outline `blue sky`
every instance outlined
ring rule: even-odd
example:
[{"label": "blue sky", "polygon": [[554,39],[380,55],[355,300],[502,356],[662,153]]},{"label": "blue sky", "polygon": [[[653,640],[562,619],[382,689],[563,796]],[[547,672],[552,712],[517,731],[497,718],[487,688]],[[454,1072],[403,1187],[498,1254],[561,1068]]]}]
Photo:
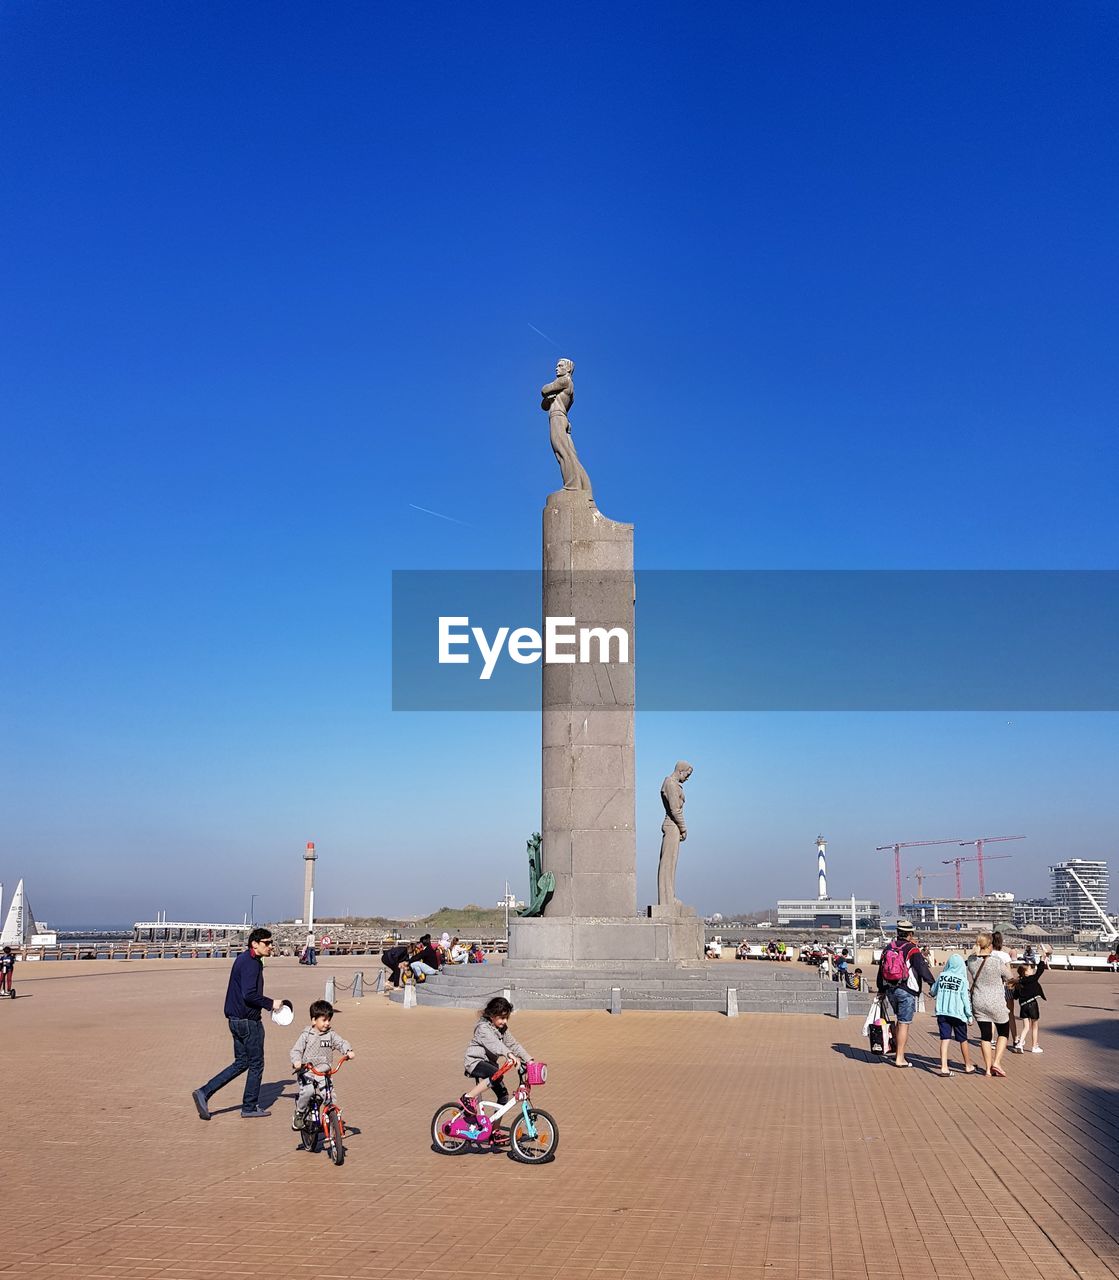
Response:
[{"label": "blue sky", "polygon": [[[540,506],[558,481],[536,392],[560,354],[577,359],[574,433],[604,512],[635,524],[639,568],[1115,568],[1116,270],[1119,170],[1114,119],[1118,15],[1110,3],[936,6],[686,5],[456,6],[87,4],[10,0],[0,10],[0,205],[5,598],[0,879],[26,876],[37,913],[55,921],[210,916],[298,912],[303,842],[317,840],[322,909],[400,913],[497,896],[525,880],[522,842],[538,823],[538,721],[531,715],[395,715],[388,709],[389,573],[405,568],[531,568],[538,562]],[[654,888],[659,781],[681,755],[696,765],[680,893],[707,911],[812,892],[816,832],[830,838],[836,888],[891,898],[885,841],[1024,832],[1002,886],[1042,893],[1049,860],[1110,854],[1117,735],[1114,715],[768,715],[639,714],[639,867],[643,898]]]}]

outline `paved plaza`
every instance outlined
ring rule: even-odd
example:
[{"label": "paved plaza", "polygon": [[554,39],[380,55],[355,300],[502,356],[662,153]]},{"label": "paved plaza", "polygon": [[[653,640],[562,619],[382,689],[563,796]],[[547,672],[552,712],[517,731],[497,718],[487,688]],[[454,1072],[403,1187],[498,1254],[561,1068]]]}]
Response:
[{"label": "paved plaza", "polygon": [[221,1009],[229,962],[181,961],[20,965],[15,1002],[1,1002],[6,1122],[0,1130],[0,1273],[16,1277],[160,1277],[164,1280],[485,1277],[500,1273],[521,1280],[761,1280],[851,1280],[886,1276],[1039,1280],[1119,1276],[1119,1092],[1115,1080],[1119,976],[1048,974],[1040,1056],[1007,1056],[1008,1079],[938,1078],[924,1068],[938,1052],[933,1018],[920,1016],[910,1043],[917,1069],[902,1072],[865,1054],[860,1020],[788,1015],[724,1016],[700,1013],[527,1012],[513,1016],[516,1037],[550,1065],[550,1083],[533,1095],[558,1121],[562,1138],[553,1164],[525,1168],[500,1155],[440,1156],[430,1149],[430,1114],[462,1090],[461,1058],[473,1024],[470,1011],[399,1007],[373,994],[357,1003],[342,991],[335,1026],[359,1051],[337,1080],[344,1113],[354,1129],[344,1167],[300,1150],[289,1125],[293,1094],[287,1053],[332,971],[348,985],[356,962],[329,962],[309,971],[281,958],[267,967],[267,992],[295,1000],[298,1021],[287,1029],[268,1023],[264,1100],[277,1100],[269,1120],[240,1120],[240,1080],[213,1098],[210,1124],[196,1116],[189,1093],[231,1058]]}]

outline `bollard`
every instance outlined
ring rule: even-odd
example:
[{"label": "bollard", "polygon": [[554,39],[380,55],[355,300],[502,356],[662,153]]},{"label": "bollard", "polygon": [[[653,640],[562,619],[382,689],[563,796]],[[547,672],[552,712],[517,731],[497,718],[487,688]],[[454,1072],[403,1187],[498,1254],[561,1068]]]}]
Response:
[{"label": "bollard", "polygon": [[841,986],[836,988],[836,1011],[835,1015],[837,1018],[846,1018],[849,1014],[847,990]]},{"label": "bollard", "polygon": [[726,1016],[731,1017],[739,1017],[737,989],[733,987],[728,987],[726,993]]},{"label": "bollard", "polygon": [[356,999],[362,999],[364,994],[363,987],[363,975],[362,971],[357,971],[354,976],[351,995]]},{"label": "bollard", "polygon": [[386,974],[385,968],[381,967],[378,972],[375,980],[374,989],[377,994],[383,994],[385,990]]},{"label": "bollard", "polygon": [[414,982],[406,982],[404,988],[403,1007],[408,1008],[417,1006],[416,985]]},{"label": "bollard", "polygon": [[335,978],[332,976],[326,980],[325,991],[325,1000],[332,1005],[335,1003],[336,996],[335,985]]},{"label": "bollard", "polygon": [[610,1014],[620,1014],[622,1011],[621,988],[617,987],[611,987],[610,1010]]}]

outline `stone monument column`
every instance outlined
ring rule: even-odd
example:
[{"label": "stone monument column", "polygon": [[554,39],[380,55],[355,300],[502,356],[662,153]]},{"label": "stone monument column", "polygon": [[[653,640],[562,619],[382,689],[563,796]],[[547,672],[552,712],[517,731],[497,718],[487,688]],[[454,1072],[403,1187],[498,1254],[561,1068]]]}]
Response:
[{"label": "stone monument column", "polygon": [[[555,875],[555,887],[544,917],[619,917],[637,914],[635,791],[633,526],[609,520],[599,512],[584,490],[561,490],[549,495],[543,514],[543,611],[546,618],[574,618],[576,627],[623,628],[629,639],[629,662],[544,664],[542,671],[542,869]],[[617,656],[619,646],[614,641],[609,656]]]},{"label": "stone monument column", "polygon": [[609,966],[621,961],[698,961],[702,955],[702,926],[675,910],[661,918],[637,915],[635,785],[635,608],[633,526],[608,519],[596,507],[590,480],[575,451],[568,414],[574,402],[573,361],[559,360],[554,381],[543,387],[541,407],[548,415],[550,444],[559,465],[563,488],[548,495],[543,514],[543,618],[564,620],[567,634],[593,628],[602,636],[616,629],[626,634],[628,660],[623,663],[618,639],[609,640],[605,654],[594,639],[586,662],[579,660],[577,641],[571,662],[542,661],[542,761],[541,870],[554,878],[554,888],[538,916],[510,920],[508,960],[531,967]]}]

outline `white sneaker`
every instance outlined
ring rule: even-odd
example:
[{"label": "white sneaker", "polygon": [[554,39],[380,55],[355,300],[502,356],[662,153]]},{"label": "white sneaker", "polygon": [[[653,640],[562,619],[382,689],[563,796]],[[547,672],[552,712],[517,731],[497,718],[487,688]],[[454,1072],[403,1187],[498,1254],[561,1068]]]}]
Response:
[{"label": "white sneaker", "polygon": [[1035,1046],[1029,1051],[1032,1053],[1039,1054],[1044,1052],[1040,1046]]}]

